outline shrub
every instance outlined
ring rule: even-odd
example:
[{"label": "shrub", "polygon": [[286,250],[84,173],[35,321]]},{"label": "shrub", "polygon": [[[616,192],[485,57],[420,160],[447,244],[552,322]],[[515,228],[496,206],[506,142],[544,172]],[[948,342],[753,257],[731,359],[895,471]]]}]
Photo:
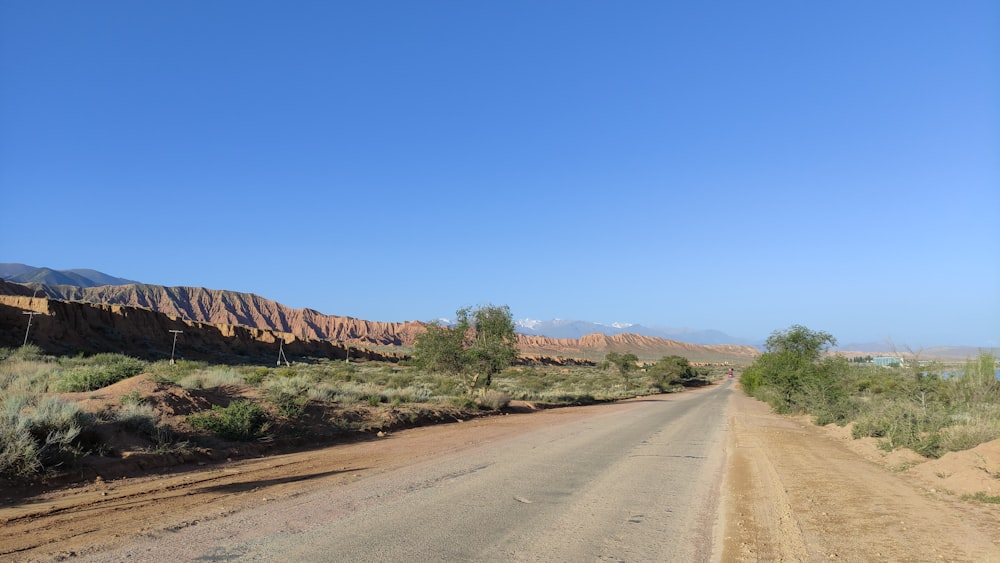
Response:
[{"label": "shrub", "polygon": [[57,378],[59,365],[46,359],[30,360],[15,358],[8,358],[0,363],[0,390],[11,393],[32,395],[47,392]]},{"label": "shrub", "polygon": [[44,358],[44,354],[42,350],[39,346],[32,344],[28,344],[17,348],[4,348],[0,349],[0,360],[10,359],[28,361],[37,361]]},{"label": "shrub", "polygon": [[79,438],[83,432],[93,427],[93,417],[81,411],[76,404],[66,402],[54,397],[46,397],[33,404],[35,398],[24,395],[5,395],[0,413],[0,475],[15,477],[27,477],[84,455]]},{"label": "shrub", "polygon": [[64,374],[58,386],[61,390],[71,392],[84,392],[102,388],[127,378],[140,374],[146,369],[147,365],[144,361],[124,355],[107,353],[95,355],[83,365],[72,368]]},{"label": "shrub", "polygon": [[41,471],[42,467],[38,450],[39,446],[28,430],[18,425],[15,421],[0,418],[0,475],[8,477],[28,477]]},{"label": "shrub", "polygon": [[336,389],[328,383],[319,383],[309,388],[307,392],[307,398],[318,403],[325,403],[333,401],[336,395]]},{"label": "shrub", "polygon": [[146,400],[140,394],[138,390],[134,390],[120,397],[120,403],[123,405],[136,405],[145,404]]},{"label": "shrub", "polygon": [[971,421],[965,424],[951,426],[944,428],[940,431],[940,447],[942,454],[951,451],[961,451],[970,449],[980,444],[1000,438],[1000,419],[995,418],[991,419],[984,418]]},{"label": "shrub", "polygon": [[480,397],[478,402],[480,407],[481,408],[489,410],[500,410],[508,406],[511,400],[510,396],[506,393],[494,390],[489,390]]},{"label": "shrub", "polygon": [[139,402],[124,402],[115,413],[114,418],[117,423],[128,429],[150,437],[154,436],[160,420],[153,407]]},{"label": "shrub", "polygon": [[154,376],[157,381],[162,382],[167,381],[172,382],[176,382],[184,377],[197,371],[206,369],[209,365],[205,362],[201,362],[181,359],[172,364],[166,360],[158,361],[149,366],[149,370]]},{"label": "shrub", "polygon": [[218,368],[200,369],[182,377],[178,382],[179,385],[187,389],[212,389],[227,386],[243,385],[246,379],[236,371],[230,368]]},{"label": "shrub", "polygon": [[267,415],[262,407],[250,401],[234,401],[226,407],[213,406],[210,411],[195,414],[188,417],[187,421],[194,427],[212,432],[224,438],[236,440],[247,441],[257,438],[262,437],[270,426]]},{"label": "shrub", "polygon": [[265,386],[268,399],[277,406],[281,415],[288,418],[295,418],[301,416],[304,412],[305,406],[309,400],[309,391],[313,386],[313,382],[305,376],[296,375],[287,377],[281,377],[269,380]]},{"label": "shrub", "polygon": [[257,366],[249,370],[244,369],[243,378],[248,385],[256,386],[261,384],[269,374],[270,372],[269,368]]}]

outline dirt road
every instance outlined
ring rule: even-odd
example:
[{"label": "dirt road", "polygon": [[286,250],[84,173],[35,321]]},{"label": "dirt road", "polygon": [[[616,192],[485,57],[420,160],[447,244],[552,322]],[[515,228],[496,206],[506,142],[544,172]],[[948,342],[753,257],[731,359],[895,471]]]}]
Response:
[{"label": "dirt road", "polygon": [[972,503],[922,487],[902,473],[865,459],[823,429],[771,413],[767,405],[737,393],[732,396],[730,441],[722,507],[724,525],[721,560],[726,562],[835,560],[864,562],[883,561],[1000,561],[1000,506]]},{"label": "dirt road", "polygon": [[[225,529],[237,543],[271,530],[308,534],[319,516],[302,512],[314,507],[324,518],[347,519],[366,506],[434,487],[391,489],[391,482],[428,482],[420,472],[439,467],[442,459],[460,460],[477,451],[497,451],[526,435],[545,436],[546,430],[561,426],[579,430],[571,435],[599,431],[613,411],[655,413],[623,404],[563,409],[409,430],[382,438],[313,451],[230,463],[171,474],[91,483],[30,496],[18,491],[0,491],[0,560],[55,560],[76,556],[86,561],[130,557],[136,560],[176,559],[155,546]],[[696,545],[696,558],[729,561],[810,561],[837,559],[851,561],[1000,561],[1000,508],[928,493],[897,474],[862,458],[821,430],[769,413],[765,405],[726,390],[727,407],[718,423],[719,469],[726,468],[718,505],[708,503],[719,514],[712,541]],[[566,487],[558,494],[527,488],[504,499],[534,510],[560,496],[572,499],[577,515],[602,509],[596,498]],[[536,519],[572,538],[596,533],[595,529],[569,512],[568,516]],[[636,542],[629,527],[668,507],[651,505],[623,516],[615,529],[626,544]],[[347,497],[351,491],[368,491],[353,502],[337,505],[304,502],[320,490]],[[570,455],[573,437],[536,442],[535,451],[550,449],[556,458]],[[562,546],[538,545],[531,558],[538,560],[562,559],[573,546],[572,541]],[[620,545],[619,560],[644,561],[653,556],[641,546]],[[636,490],[629,483],[596,479],[595,486],[612,495]],[[663,431],[653,445],[696,448],[681,436]],[[718,389],[657,398],[661,402],[691,402]],[[701,451],[668,453],[678,465],[703,455]],[[713,523],[703,520],[682,533],[710,533]],[[663,449],[654,456],[632,455],[632,463],[668,459]],[[239,553],[202,551],[202,558],[230,559]],[[637,473],[647,487],[651,482],[645,469]],[[475,464],[466,473],[489,473]],[[456,477],[435,490],[446,493]],[[384,493],[368,484],[387,484]],[[706,498],[693,500],[694,505],[705,506]],[[533,469],[542,472],[547,463],[539,463]],[[461,478],[461,466],[449,473]],[[586,552],[589,561],[602,554]]]}]

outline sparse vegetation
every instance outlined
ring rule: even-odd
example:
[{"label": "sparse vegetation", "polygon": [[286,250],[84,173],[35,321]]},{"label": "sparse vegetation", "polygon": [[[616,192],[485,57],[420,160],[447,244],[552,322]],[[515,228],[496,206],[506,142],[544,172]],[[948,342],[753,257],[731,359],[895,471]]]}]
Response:
[{"label": "sparse vegetation", "polygon": [[232,368],[222,367],[196,368],[176,382],[183,387],[189,389],[211,389],[228,386],[243,385],[246,383],[245,377]]},{"label": "sparse vegetation", "polygon": [[1000,504],[1000,495],[990,495],[985,492],[981,491],[974,494],[961,496],[962,500],[993,504]]},{"label": "sparse vegetation", "polygon": [[85,454],[82,435],[93,426],[93,417],[83,413],[77,405],[52,397],[3,394],[0,415],[0,475],[23,477],[46,471]]},{"label": "sparse vegetation", "polygon": [[267,431],[270,425],[266,411],[261,406],[249,401],[237,400],[224,407],[216,405],[209,411],[193,415],[188,418],[188,422],[194,427],[212,432],[224,438],[243,441],[248,441],[262,437]]},{"label": "sparse vegetation", "polygon": [[1000,383],[996,376],[996,357],[984,352],[952,373],[937,364],[914,361],[896,367],[849,361],[841,357],[821,354],[837,341],[828,333],[814,332],[802,326],[793,326],[789,330],[774,333],[767,341],[767,351],[742,373],[742,386],[747,393],[767,402],[779,413],[810,413],[818,424],[836,423],[842,425],[853,422],[852,436],[857,437],[876,437],[884,450],[906,447],[928,457],[938,457],[950,451],[961,451],[1000,437]]},{"label": "sparse vegetation", "polygon": [[89,391],[102,388],[122,380],[142,373],[147,368],[147,363],[139,359],[119,354],[105,353],[96,355],[77,365],[70,367],[62,376],[58,384],[59,391],[78,392]]},{"label": "sparse vegetation", "polygon": [[[205,433],[236,441],[280,439],[283,434],[300,438],[318,430],[329,436],[341,432],[371,431],[416,424],[424,420],[455,420],[503,410],[514,400],[557,405],[574,405],[621,399],[665,391],[655,365],[645,371],[637,364],[629,371],[630,383],[623,387],[620,374],[590,366],[506,366],[511,356],[502,350],[506,308],[496,308],[481,318],[468,311],[469,340],[462,340],[462,350],[471,350],[460,373],[439,369],[441,364],[319,361],[277,367],[213,365],[188,361],[148,363],[118,354],[64,357],[46,356],[36,347],[0,350],[0,398],[4,407],[0,436],[0,478],[29,477],[63,466],[89,453],[101,455],[112,450],[110,445],[93,441],[99,436],[133,435],[147,444],[142,451],[161,453],[183,451]],[[116,382],[144,371],[159,393],[174,393],[169,397],[197,397],[199,401],[225,401],[167,422],[161,415],[162,399],[154,399],[145,391],[123,389],[122,395],[100,402],[102,385]],[[75,402],[60,401],[51,394],[73,389],[93,391],[87,398],[95,409],[93,414],[84,413]],[[473,347],[472,324],[497,337]],[[703,374],[690,367],[683,358],[673,357],[670,362],[688,367],[682,373]],[[191,427],[185,432],[175,425],[185,419]],[[194,400],[182,399],[177,405],[194,405]]]}]

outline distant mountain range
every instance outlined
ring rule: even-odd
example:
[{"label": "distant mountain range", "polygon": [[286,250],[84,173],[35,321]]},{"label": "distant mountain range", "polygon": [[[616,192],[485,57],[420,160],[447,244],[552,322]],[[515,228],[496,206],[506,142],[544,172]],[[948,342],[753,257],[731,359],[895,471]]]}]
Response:
[{"label": "distant mountain range", "polygon": [[[0,280],[0,301],[16,308],[46,307],[41,299],[30,299],[35,294],[64,303],[92,304],[96,307],[113,307],[102,313],[76,312],[72,315],[93,319],[119,312],[127,317],[144,320],[149,325],[143,329],[130,326],[131,321],[114,320],[116,332],[136,338],[155,338],[163,335],[150,335],[145,332],[167,321],[155,321],[134,311],[148,310],[165,315],[169,318],[210,324],[217,327],[248,327],[293,335],[302,339],[392,347],[412,345],[416,335],[424,330],[422,322],[399,323],[367,321],[348,317],[325,315],[310,309],[294,309],[253,294],[193,287],[168,287],[138,283],[88,270],[60,271],[44,268],[6,264],[3,274],[30,280],[22,283]],[[557,338],[532,334],[519,334],[518,347],[528,356],[564,356],[569,353],[578,358],[601,358],[607,351],[632,351],[647,360],[673,354],[683,355],[694,361],[718,361],[745,360],[758,354],[752,347],[731,344],[721,345],[705,345],[625,332],[627,327],[618,325],[616,334],[605,334],[597,330],[581,338]],[[604,326],[594,323],[576,323],[577,330],[589,326],[599,329]],[[4,338],[14,344],[16,330]],[[113,281],[116,285],[93,285],[100,281]],[[72,331],[64,326],[60,331],[65,336]],[[62,282],[50,285],[39,280]],[[233,329],[219,328],[226,334]],[[14,310],[10,318],[19,318]]]},{"label": "distant mountain range", "polygon": [[580,338],[586,335],[597,333],[609,335],[632,334],[706,345],[729,344],[754,345],[752,341],[734,337],[717,330],[697,330],[647,327],[639,324],[615,323],[609,325],[587,321],[556,319],[545,321],[529,319],[516,320],[516,330],[523,334],[545,336],[555,338]]},{"label": "distant mountain range", "polygon": [[35,267],[17,263],[0,263],[0,278],[17,283],[38,283],[46,285],[66,285],[80,287],[94,287],[110,285],[122,285],[140,283],[135,281],[111,276],[95,270],[87,269],[56,270],[44,267]]},{"label": "distant mountain range", "polygon": [[[0,279],[31,286],[7,287],[5,293],[20,294],[23,289],[31,296],[31,289],[38,289],[51,298],[144,307],[190,320],[257,327],[291,333],[300,337],[363,342],[386,345],[410,344],[421,323],[383,323],[327,315],[308,309],[291,309],[256,295],[199,288],[173,288],[148,285],[89,269],[58,270],[15,263],[0,263]],[[546,348],[545,339],[576,340],[595,334],[609,336],[632,335],[706,346],[734,345],[752,346],[760,350],[763,342],[734,337],[720,331],[647,327],[639,324],[615,323],[609,325],[589,321],[556,319],[544,321],[525,318],[516,321],[516,330],[527,337],[525,347]],[[883,343],[853,343],[835,348],[844,353],[885,353],[894,351]],[[964,356],[972,348],[961,347],[923,348],[921,356]],[[608,341],[609,346],[618,341]]]},{"label": "distant mountain range", "polygon": [[[564,339],[578,339],[589,334],[602,334],[606,335],[633,334],[696,344],[710,345],[729,344],[754,345],[752,341],[733,337],[716,330],[703,330],[652,328],[637,324],[619,323],[608,325],[589,321],[554,319],[546,321],[524,319],[516,321],[517,332],[525,335]],[[17,283],[40,284],[47,286],[70,286],[80,288],[93,288],[105,286],[142,285],[142,282],[116,277],[92,269],[56,270],[45,267],[37,267],[16,263],[0,263],[0,278]],[[57,298],[147,306],[158,300],[163,303],[162,297],[149,297],[150,292],[163,294],[164,288],[154,289],[150,285],[137,291],[138,297],[125,298],[120,291],[84,294],[73,290],[49,290],[50,296]],[[152,307],[159,310],[198,320],[209,320],[210,315],[177,310],[173,307]],[[289,330],[289,326],[282,326],[282,322],[271,322],[266,325],[281,330]],[[311,331],[302,331],[301,337],[319,337]],[[230,310],[246,311],[253,308],[229,306]],[[231,322],[235,319],[213,319],[217,322]],[[246,318],[241,318],[244,324],[249,324]],[[215,292],[227,295],[233,292]],[[186,302],[185,298],[173,302]]]}]

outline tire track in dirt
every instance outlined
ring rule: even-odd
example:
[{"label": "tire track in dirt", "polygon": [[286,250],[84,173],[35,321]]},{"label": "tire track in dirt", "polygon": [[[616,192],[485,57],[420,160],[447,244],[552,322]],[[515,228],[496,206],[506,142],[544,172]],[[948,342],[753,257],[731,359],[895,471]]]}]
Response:
[{"label": "tire track in dirt", "polygon": [[131,534],[139,535],[162,529],[177,529],[224,516],[243,507],[246,502],[240,494],[265,488],[280,489],[280,485],[350,473],[352,468],[344,466],[337,470],[315,471],[315,460],[307,460],[275,463],[273,459],[236,463],[224,468],[210,468],[203,471],[111,481],[53,491],[22,505],[0,508],[0,558],[15,557],[24,553],[48,553],[55,557],[77,553],[95,546],[117,543]]},{"label": "tire track in dirt", "polygon": [[479,419],[458,423],[410,429],[394,435],[307,451],[199,467],[182,468],[178,472],[94,482],[58,488],[38,494],[14,491],[0,491],[0,560],[26,561],[60,560],[70,556],[100,553],[140,537],[149,537],[216,520],[276,500],[295,497],[320,486],[329,487],[347,483],[364,476],[387,471],[484,442],[499,439],[559,420],[591,416],[595,409],[616,407],[603,405]]}]

